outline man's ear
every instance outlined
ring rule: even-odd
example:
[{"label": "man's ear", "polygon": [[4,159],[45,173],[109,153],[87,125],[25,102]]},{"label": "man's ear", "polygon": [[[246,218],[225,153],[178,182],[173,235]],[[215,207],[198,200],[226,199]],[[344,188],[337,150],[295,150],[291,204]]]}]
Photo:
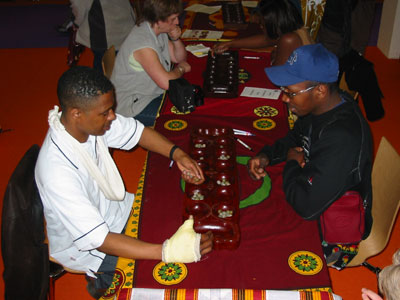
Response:
[{"label": "man's ear", "polygon": [[325,84],[318,84],[316,88],[315,87],[315,91],[319,98],[325,98],[329,91],[329,89],[327,85]]},{"label": "man's ear", "polygon": [[69,113],[70,117],[75,120],[77,120],[81,117],[82,111],[78,108],[71,108],[68,113]]}]

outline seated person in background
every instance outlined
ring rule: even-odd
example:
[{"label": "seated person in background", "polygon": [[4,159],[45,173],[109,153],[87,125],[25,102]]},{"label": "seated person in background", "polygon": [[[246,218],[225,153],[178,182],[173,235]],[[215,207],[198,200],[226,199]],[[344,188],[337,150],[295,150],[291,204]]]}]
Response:
[{"label": "seated person in background", "polygon": [[[180,39],[181,31],[178,18],[183,9],[180,0],[145,0],[142,6],[141,17],[124,42],[117,56],[111,79],[116,89],[117,108],[116,112],[126,116],[133,116],[147,126],[153,125],[162,99],[162,95],[169,87],[169,80],[178,78],[192,69],[186,61],[187,53],[184,45]],[[175,68],[171,68],[173,63],[177,64]]]},{"label": "seated person in background", "polygon": [[[378,275],[379,289],[384,296],[385,296],[387,300],[396,300],[400,299],[400,249],[393,254],[393,264],[385,267]],[[382,298],[377,294],[369,289],[363,288],[362,291],[362,300],[382,300]]]},{"label": "seated person in background", "polygon": [[102,71],[102,59],[106,50],[112,46],[118,51],[121,45],[135,24],[135,15],[133,9],[129,0],[70,0],[72,11],[75,17],[74,22],[78,29],[76,36],[76,41],[92,50],[94,56],[93,67]]},{"label": "seated person in background", "polygon": [[[369,235],[372,223],[371,209],[372,201],[371,175],[372,163],[372,140],[369,127],[358,106],[349,95],[340,93],[337,85],[338,67],[337,57],[320,44],[313,44],[300,47],[295,50],[284,65],[265,68],[267,76],[274,84],[281,87],[283,94],[281,100],[288,104],[288,109],[299,117],[291,131],[283,138],[278,140],[272,145],[267,145],[254,157],[248,163],[249,174],[254,179],[260,179],[266,175],[265,167],[286,161],[283,173],[283,188],[288,202],[301,217],[307,220],[316,220],[331,204],[342,196],[345,192],[350,190],[359,192],[363,200],[366,210],[364,239]],[[352,256],[348,254],[347,248],[336,244],[328,244],[323,241],[324,254],[328,263],[334,263],[334,267],[342,268],[355,256],[356,252]],[[359,245],[352,245],[357,250]]]},{"label": "seated person in background", "polygon": [[[129,150],[138,145],[175,160],[184,180],[196,184],[204,181],[203,173],[195,161],[179,148],[174,146],[169,140],[152,129],[145,127],[133,118],[126,118],[114,113],[115,102],[113,85],[102,73],[94,69],[80,66],[71,68],[63,74],[59,80],[57,92],[62,112],[58,112],[57,106],[49,112],[49,130],[41,148],[35,170],[35,178],[44,208],[50,256],[68,268],[86,272],[87,276],[98,278],[89,282],[88,289],[92,296],[105,289],[111,284],[118,256],[135,259],[150,259],[180,262],[191,262],[198,261],[201,255],[210,252],[212,243],[211,234],[200,235],[195,233],[192,226],[193,220],[187,220],[178,234],[161,244],[151,244],[127,236],[122,233],[131,211],[134,195],[125,191],[123,181],[113,160],[109,153],[108,147]],[[181,230],[188,232],[182,239]],[[186,247],[178,242],[184,240]]]},{"label": "seated person in background", "polygon": [[304,24],[301,14],[294,4],[289,0],[266,0],[261,3],[257,13],[259,15],[260,23],[263,29],[264,34],[257,35],[216,44],[213,49],[214,53],[220,53],[232,48],[257,48],[274,47],[271,56],[271,65],[281,65],[285,63],[287,59],[294,49],[304,45],[312,44],[313,42]]}]

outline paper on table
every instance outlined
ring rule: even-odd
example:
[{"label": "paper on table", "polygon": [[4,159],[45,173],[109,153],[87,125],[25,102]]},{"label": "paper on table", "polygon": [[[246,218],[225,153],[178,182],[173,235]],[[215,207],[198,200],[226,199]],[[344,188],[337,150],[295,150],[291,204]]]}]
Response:
[{"label": "paper on table", "polygon": [[242,5],[245,7],[248,7],[253,8],[257,7],[258,3],[258,1],[242,1]]},{"label": "paper on table", "polygon": [[190,52],[197,57],[202,57],[207,56],[210,49],[210,47],[207,47],[202,44],[191,44],[193,45],[188,45],[186,46],[186,50]]},{"label": "paper on table", "polygon": [[186,30],[185,30],[181,37],[184,38],[191,38],[202,39],[217,40],[221,38],[223,34],[223,31],[219,31],[201,30],[192,30],[188,29]]},{"label": "paper on table", "polygon": [[190,11],[200,13],[213,14],[220,10],[221,9],[221,5],[217,6],[208,6],[200,4],[194,4],[190,6],[186,8],[185,7],[185,11]]},{"label": "paper on table", "polygon": [[281,90],[277,89],[269,89],[261,88],[249,87],[245,87],[241,94],[241,96],[248,97],[259,98],[263,98],[276,100],[280,97]]}]

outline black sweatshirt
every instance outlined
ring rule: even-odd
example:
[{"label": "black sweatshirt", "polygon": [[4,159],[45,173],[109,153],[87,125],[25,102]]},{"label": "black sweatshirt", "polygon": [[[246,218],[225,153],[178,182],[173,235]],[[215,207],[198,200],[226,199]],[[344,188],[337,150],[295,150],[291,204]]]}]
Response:
[{"label": "black sweatshirt", "polygon": [[297,120],[293,129],[283,138],[278,140],[271,146],[266,146],[259,152],[266,154],[270,160],[270,166],[285,161],[289,149],[298,146],[303,147],[306,158],[306,164],[302,169],[296,160],[287,161],[283,173],[283,186],[287,201],[299,215],[305,219],[314,220],[336,200],[349,190],[354,190],[360,192],[366,208],[366,221],[364,238],[368,237],[372,224],[372,218],[371,214],[372,198],[371,176],[373,155],[372,139],[369,127],[356,102],[346,94],[340,94],[346,102],[319,116],[308,115]]}]

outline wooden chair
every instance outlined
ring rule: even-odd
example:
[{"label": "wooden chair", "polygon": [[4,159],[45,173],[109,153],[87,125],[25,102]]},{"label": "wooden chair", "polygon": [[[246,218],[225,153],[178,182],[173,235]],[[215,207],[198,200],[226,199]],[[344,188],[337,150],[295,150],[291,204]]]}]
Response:
[{"label": "wooden chair", "polygon": [[102,64],[103,72],[106,77],[110,79],[111,77],[114,66],[116,53],[115,48],[114,46],[111,46],[105,53],[102,59]]},{"label": "wooden chair", "polygon": [[64,266],[56,260],[50,256],[49,258],[50,264],[49,284],[48,295],[48,300],[55,300],[55,281],[62,276],[67,273],[80,274],[85,274],[85,272],[71,269]]},{"label": "wooden chair", "polygon": [[375,268],[366,262],[367,259],[380,253],[386,246],[390,237],[400,204],[400,156],[390,144],[385,137],[382,137],[373,166],[372,175],[373,202],[372,209],[373,223],[370,235],[360,243],[359,252],[353,260],[347,265],[351,267],[363,265],[378,274],[380,268]]},{"label": "wooden chair", "polygon": [[[49,277],[48,296],[48,300],[55,300],[55,283],[57,279],[61,277],[65,274],[67,273],[80,274],[85,274],[85,272],[71,269],[62,265],[62,264],[55,259],[49,255]],[[48,241],[46,229],[46,226],[44,226],[45,238],[44,243],[48,245]],[[45,221],[44,219],[44,223],[45,225]]]},{"label": "wooden chair", "polygon": [[359,94],[357,91],[351,90],[350,89],[347,84],[345,77],[346,76],[345,72],[344,72],[341,77],[339,84],[339,87],[340,89],[345,91],[352,96],[355,101],[357,101]]}]

